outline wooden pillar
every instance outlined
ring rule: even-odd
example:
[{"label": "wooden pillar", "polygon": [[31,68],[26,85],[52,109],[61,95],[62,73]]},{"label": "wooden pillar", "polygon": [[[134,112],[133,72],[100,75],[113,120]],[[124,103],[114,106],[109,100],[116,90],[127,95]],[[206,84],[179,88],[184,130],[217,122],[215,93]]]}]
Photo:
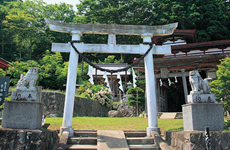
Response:
[{"label": "wooden pillar", "polygon": [[187,104],[188,103],[187,98],[188,93],[187,86],[186,78],[185,73],[185,69],[181,69],[182,75],[183,86],[184,92],[185,103]]}]

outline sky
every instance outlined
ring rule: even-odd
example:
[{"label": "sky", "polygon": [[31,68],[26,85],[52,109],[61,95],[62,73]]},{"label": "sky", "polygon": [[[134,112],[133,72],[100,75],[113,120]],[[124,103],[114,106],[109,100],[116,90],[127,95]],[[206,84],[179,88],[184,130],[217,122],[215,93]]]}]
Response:
[{"label": "sky", "polygon": [[72,4],[74,8],[75,11],[76,9],[76,4],[79,4],[80,3],[79,0],[42,0],[48,4],[56,4],[54,3],[61,4],[59,3],[63,2],[67,4]]}]

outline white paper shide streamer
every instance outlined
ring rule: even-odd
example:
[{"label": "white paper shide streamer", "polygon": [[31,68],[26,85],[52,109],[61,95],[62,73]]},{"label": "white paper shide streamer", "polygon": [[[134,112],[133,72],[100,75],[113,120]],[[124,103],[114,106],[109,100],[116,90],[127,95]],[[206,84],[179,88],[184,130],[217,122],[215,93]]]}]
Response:
[{"label": "white paper shide streamer", "polygon": [[133,81],[133,88],[137,87],[136,86],[136,77],[133,67],[132,69]]},{"label": "white paper shide streamer", "polygon": [[160,86],[164,85],[163,84],[161,78],[160,80],[159,83],[160,81]]},{"label": "white paper shide streamer", "polygon": [[169,86],[171,86],[171,81],[168,77]]},{"label": "white paper shide streamer", "polygon": [[89,65],[88,69],[88,73],[87,74],[90,78],[89,77],[89,82],[92,84],[94,84],[93,77],[93,73],[92,75],[93,69],[93,67]]},{"label": "white paper shide streamer", "polygon": [[105,70],[103,77],[105,80],[106,86],[109,88],[109,92],[111,92],[111,87],[110,89],[109,81],[107,76],[107,72]]},{"label": "white paper shide streamer", "polygon": [[124,92],[122,84],[121,75],[120,77],[120,72],[118,72],[117,75],[117,79],[119,79],[119,89],[123,92]]},{"label": "white paper shide streamer", "polygon": [[175,76],[175,83],[179,82],[177,80],[177,76]]}]

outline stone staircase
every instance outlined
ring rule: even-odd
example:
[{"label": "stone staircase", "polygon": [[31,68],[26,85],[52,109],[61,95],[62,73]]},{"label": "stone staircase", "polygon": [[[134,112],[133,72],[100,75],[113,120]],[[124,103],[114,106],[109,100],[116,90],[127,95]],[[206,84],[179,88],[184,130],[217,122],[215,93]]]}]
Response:
[{"label": "stone staircase", "polygon": [[[98,135],[101,131],[98,132],[97,130],[75,130],[74,132],[74,136],[72,137],[66,138],[66,143],[63,148],[59,150],[98,150],[105,149],[103,145],[101,148],[101,144],[99,141],[101,140],[99,135]],[[127,141],[127,148],[126,148],[123,146],[120,148],[116,148],[116,150],[122,150],[127,149],[134,150],[160,150],[160,149],[156,144],[153,137],[146,137],[146,131],[120,131],[118,132],[122,132],[124,139],[123,137],[125,144]],[[106,148],[106,150],[111,148],[112,149],[113,149],[111,144],[112,140],[108,143],[110,144],[110,148]],[[102,144],[105,144],[103,141],[102,140]],[[115,143],[114,143],[115,145],[117,144]]]},{"label": "stone staircase", "polygon": [[66,150],[97,150],[97,131],[95,130],[75,130],[74,132],[74,136],[69,138],[68,139],[66,146]]},{"label": "stone staircase", "polygon": [[146,131],[124,131],[125,136],[130,150],[159,150],[159,148],[154,142],[154,138],[152,137],[146,137]]}]

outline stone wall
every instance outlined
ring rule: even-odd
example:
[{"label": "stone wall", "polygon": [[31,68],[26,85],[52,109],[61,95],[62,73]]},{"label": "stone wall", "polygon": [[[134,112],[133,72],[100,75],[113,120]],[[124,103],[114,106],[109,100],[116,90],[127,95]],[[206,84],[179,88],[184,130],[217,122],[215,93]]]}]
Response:
[{"label": "stone wall", "polygon": [[[76,97],[75,98],[74,107],[74,111],[73,115],[76,116],[85,116],[100,117],[104,117],[108,116],[108,112],[110,109],[105,106],[103,106],[97,101],[84,98]],[[65,99],[65,95],[60,93],[52,92],[43,92],[42,95],[42,100],[44,103],[44,107],[45,115],[48,116],[55,116],[59,117],[63,116],[64,106]]]},{"label": "stone wall", "polygon": [[[195,150],[200,149],[198,150],[206,149],[205,138],[205,131],[183,131],[179,132],[165,131],[165,138],[168,144],[172,146],[174,149],[181,150]],[[212,131],[210,133],[211,149],[216,150],[225,150],[230,149],[230,132]]]},{"label": "stone wall", "polygon": [[57,131],[47,130],[28,130],[16,129],[0,128],[0,149],[3,150],[23,150],[27,149],[34,150],[56,150],[59,140],[58,134]]}]

